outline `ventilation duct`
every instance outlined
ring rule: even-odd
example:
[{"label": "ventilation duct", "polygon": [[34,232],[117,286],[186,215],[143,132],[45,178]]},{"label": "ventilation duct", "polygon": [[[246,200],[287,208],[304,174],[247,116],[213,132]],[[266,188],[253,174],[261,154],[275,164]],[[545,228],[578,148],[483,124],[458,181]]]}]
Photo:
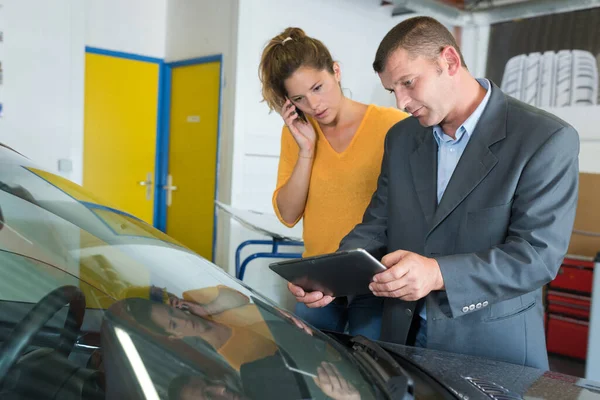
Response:
[{"label": "ventilation duct", "polygon": [[600,6],[600,0],[540,0],[502,5],[474,11],[465,11],[440,2],[435,0],[394,0],[395,10],[394,15],[405,14],[407,9],[419,14],[428,15],[455,26],[478,26],[487,25],[514,20],[534,17],[551,14],[582,10]]}]

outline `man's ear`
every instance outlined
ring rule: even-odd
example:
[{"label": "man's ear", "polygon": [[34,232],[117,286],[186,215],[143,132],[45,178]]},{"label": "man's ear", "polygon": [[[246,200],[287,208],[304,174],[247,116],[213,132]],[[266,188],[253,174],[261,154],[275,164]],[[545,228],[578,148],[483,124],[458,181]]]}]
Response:
[{"label": "man's ear", "polygon": [[441,51],[440,55],[442,66],[447,68],[449,76],[454,76],[458,72],[462,66],[461,58],[457,50],[452,46],[447,46]]}]

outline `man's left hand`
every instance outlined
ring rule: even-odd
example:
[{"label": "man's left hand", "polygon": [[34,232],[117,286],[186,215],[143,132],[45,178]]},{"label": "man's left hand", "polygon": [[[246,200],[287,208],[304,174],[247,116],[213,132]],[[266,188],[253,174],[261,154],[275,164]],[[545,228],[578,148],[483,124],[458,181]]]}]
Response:
[{"label": "man's left hand", "polygon": [[431,291],[444,289],[444,282],[439,265],[435,259],[424,257],[418,254],[402,250],[398,250],[383,257],[382,262],[389,270],[375,275],[369,288],[375,296],[382,297],[390,297],[397,298],[408,301],[416,301],[428,295]]}]

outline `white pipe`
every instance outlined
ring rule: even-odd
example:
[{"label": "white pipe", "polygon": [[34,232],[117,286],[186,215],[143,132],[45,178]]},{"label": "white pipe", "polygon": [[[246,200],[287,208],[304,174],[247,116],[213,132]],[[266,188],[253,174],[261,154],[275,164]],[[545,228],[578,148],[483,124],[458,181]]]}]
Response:
[{"label": "white pipe", "polygon": [[600,0],[541,0],[534,2],[515,3],[493,7],[487,9],[472,11],[464,11],[440,2],[436,0],[395,0],[394,3],[397,8],[407,8],[412,10],[419,14],[428,15],[455,26],[476,26],[489,25],[497,23],[552,14],[582,10],[600,6]]}]

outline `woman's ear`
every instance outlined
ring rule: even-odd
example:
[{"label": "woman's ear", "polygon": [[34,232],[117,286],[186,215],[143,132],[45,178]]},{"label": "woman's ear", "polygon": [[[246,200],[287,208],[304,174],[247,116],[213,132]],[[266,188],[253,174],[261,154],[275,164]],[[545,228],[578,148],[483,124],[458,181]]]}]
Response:
[{"label": "woman's ear", "polygon": [[341,68],[338,62],[334,62],[333,65],[333,69],[335,78],[338,83],[342,82],[341,81]]}]

